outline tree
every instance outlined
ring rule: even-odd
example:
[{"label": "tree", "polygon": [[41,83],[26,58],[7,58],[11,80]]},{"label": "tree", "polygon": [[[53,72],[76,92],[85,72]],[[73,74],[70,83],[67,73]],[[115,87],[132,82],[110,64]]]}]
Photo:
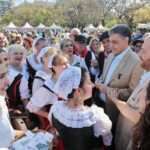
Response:
[{"label": "tree", "polygon": [[66,15],[67,21],[69,26],[74,27],[74,26],[83,27],[88,24],[93,23],[94,25],[98,25],[100,23],[101,17],[101,11],[97,0],[65,0],[61,0],[63,1],[58,1],[57,5],[59,5],[63,6],[65,17]]},{"label": "tree", "polygon": [[39,24],[39,23],[43,23],[48,26],[55,22],[56,23],[58,23],[62,25],[65,23],[65,19],[61,8],[60,7],[54,8],[54,6],[46,5],[40,5],[35,3],[31,4],[26,3],[22,5],[13,9],[12,9],[5,13],[5,14],[2,18],[1,22],[5,25],[12,21],[16,24],[20,26],[24,24],[26,22],[28,22],[35,26]]},{"label": "tree", "polygon": [[139,23],[146,23],[150,22],[150,6],[148,5],[135,11],[135,14],[134,21],[136,24]]},{"label": "tree", "polygon": [[142,8],[149,3],[150,3],[148,0],[141,0],[140,2],[136,0],[131,1],[127,0],[119,0],[116,4],[114,8],[113,6],[113,11],[116,16],[120,21],[121,22],[127,23],[132,29],[135,26],[134,19],[136,16],[135,11],[140,10],[138,9]]}]

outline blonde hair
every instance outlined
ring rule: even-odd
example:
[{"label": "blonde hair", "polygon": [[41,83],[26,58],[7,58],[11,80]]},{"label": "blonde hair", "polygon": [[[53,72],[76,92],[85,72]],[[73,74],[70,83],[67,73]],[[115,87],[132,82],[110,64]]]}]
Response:
[{"label": "blonde hair", "polygon": [[[92,48],[92,45],[94,41],[97,41],[99,44],[99,39],[95,37],[92,37],[91,41],[90,39],[89,47]],[[100,47],[100,44],[99,45]]]},{"label": "blonde hair", "polygon": [[68,61],[68,55],[65,54],[61,52],[60,52],[54,56],[52,63],[52,65],[56,66],[62,64],[62,63],[65,57]]},{"label": "blonde hair", "polygon": [[55,48],[50,47],[49,49],[48,47],[48,50],[44,55],[43,57],[46,57],[58,54],[59,50]]}]

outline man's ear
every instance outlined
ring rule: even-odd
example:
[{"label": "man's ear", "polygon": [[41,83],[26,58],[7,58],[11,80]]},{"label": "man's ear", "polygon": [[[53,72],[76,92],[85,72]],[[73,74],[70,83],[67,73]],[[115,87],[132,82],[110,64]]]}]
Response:
[{"label": "man's ear", "polygon": [[130,40],[129,37],[125,37],[125,39],[129,44]]}]

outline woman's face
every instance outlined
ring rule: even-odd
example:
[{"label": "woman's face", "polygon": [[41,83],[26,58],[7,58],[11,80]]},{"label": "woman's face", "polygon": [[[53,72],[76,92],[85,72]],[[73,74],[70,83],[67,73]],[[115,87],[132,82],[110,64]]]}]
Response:
[{"label": "woman's face", "polygon": [[46,41],[39,41],[35,47],[36,49],[36,55],[38,55],[42,48],[46,47],[47,45],[46,46]]},{"label": "woman's face", "polygon": [[30,50],[31,47],[29,42],[26,40],[23,41],[23,46],[28,50]]},{"label": "woman's face", "polygon": [[2,52],[1,54],[0,52],[0,64],[5,64],[7,67],[9,63],[8,58],[8,54],[6,52]]},{"label": "woman's face", "polygon": [[64,45],[63,47],[63,51],[70,56],[74,55],[73,54],[73,43],[71,41],[67,41]]},{"label": "woman's face", "polygon": [[5,73],[0,73],[0,91],[5,91],[9,83],[7,76],[7,72],[3,72]]},{"label": "woman's face", "polygon": [[65,58],[62,58],[61,62],[58,64],[54,66],[53,67],[53,68],[57,75],[58,73],[60,75],[63,71],[64,70],[68,67],[69,63],[67,58],[63,57]]},{"label": "woman's face", "polygon": [[92,97],[92,95],[93,83],[91,81],[90,77],[88,73],[86,73],[85,78],[83,85],[82,89],[81,87],[82,90],[81,95],[83,98],[83,100],[86,100]]},{"label": "woman's face", "polygon": [[47,55],[43,57],[43,62],[45,67],[48,68],[49,60],[50,59],[49,56],[47,56]]},{"label": "woman's face", "polygon": [[20,66],[22,63],[24,56],[24,54],[21,50],[20,52],[16,51],[17,52],[14,52],[10,54],[12,56],[9,56],[10,63],[11,65]]},{"label": "woman's face", "polygon": [[91,45],[92,49],[93,50],[95,51],[93,52],[97,52],[99,48],[99,42],[96,40],[94,40]]}]

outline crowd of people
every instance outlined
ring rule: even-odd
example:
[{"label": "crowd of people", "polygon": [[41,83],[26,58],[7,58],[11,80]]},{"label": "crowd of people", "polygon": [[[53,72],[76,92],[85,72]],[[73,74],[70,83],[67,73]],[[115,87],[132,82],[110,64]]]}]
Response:
[{"label": "crowd of people", "polygon": [[150,33],[132,33],[129,27],[124,24],[117,24],[108,31],[100,33],[95,32],[89,33],[82,32],[77,28],[72,29],[57,41],[50,37],[41,36],[31,33],[26,33],[22,34],[16,33],[0,33],[0,148],[10,148],[14,141],[19,137],[24,135],[28,130],[32,130],[37,127],[40,131],[49,132],[54,135],[53,145],[53,149],[58,150],[149,150],[150,144],[150,102]]}]

